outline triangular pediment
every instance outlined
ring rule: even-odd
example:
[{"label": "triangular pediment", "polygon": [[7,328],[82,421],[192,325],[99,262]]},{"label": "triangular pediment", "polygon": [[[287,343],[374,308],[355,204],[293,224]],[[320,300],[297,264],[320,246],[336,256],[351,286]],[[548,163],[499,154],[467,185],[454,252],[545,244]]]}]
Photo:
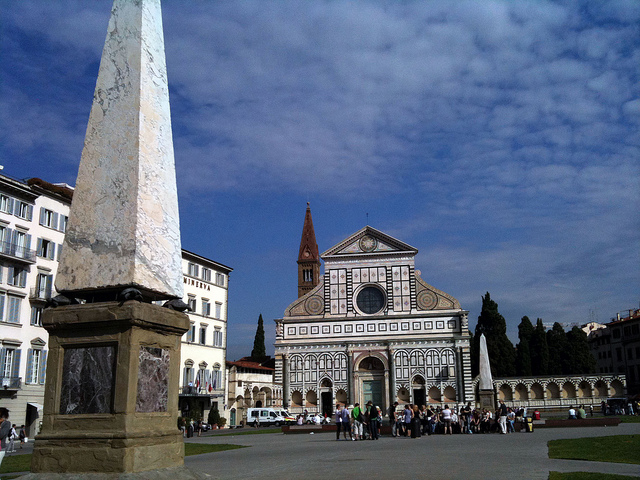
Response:
[{"label": "triangular pediment", "polygon": [[417,254],[419,250],[370,226],[367,226],[347,238],[338,244],[324,252],[320,258],[336,257],[370,255],[379,255],[405,253]]}]

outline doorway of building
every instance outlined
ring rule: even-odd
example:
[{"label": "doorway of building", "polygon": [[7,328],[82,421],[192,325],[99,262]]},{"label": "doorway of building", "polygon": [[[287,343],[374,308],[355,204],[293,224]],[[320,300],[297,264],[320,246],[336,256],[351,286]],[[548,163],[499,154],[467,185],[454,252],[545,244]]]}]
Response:
[{"label": "doorway of building", "polygon": [[256,403],[255,407],[258,408],[262,408],[263,406],[263,404],[261,400],[257,400],[259,401],[256,401]]},{"label": "doorway of building", "polygon": [[383,408],[382,403],[382,380],[363,380],[363,398],[365,406],[370,400],[375,407],[376,406]]},{"label": "doorway of building", "polygon": [[230,425],[236,425],[236,412],[235,408],[232,408],[230,412]]},{"label": "doorway of building", "polygon": [[328,415],[331,419],[333,412],[333,397],[331,392],[321,392],[321,407],[322,411],[321,412],[323,416]]},{"label": "doorway of building", "polygon": [[413,394],[414,404],[419,406],[424,405],[426,405],[426,393],[424,388],[420,388],[422,389],[415,389],[413,390]]}]

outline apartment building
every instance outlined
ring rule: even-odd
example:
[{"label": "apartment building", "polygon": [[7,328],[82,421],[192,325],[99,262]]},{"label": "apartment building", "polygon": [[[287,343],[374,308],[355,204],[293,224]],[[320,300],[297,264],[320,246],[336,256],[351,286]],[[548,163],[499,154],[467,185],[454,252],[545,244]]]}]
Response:
[{"label": "apartment building", "polygon": [[66,184],[52,184],[36,178],[23,181],[0,174],[0,367],[0,404],[10,409],[10,420],[18,425],[25,424],[29,437],[37,433],[42,415],[48,336],[41,323],[41,316],[46,302],[51,296],[66,227],[73,190]]},{"label": "apartment building", "polygon": [[225,406],[227,378],[225,366],[227,342],[228,298],[229,275],[232,268],[184,249],[182,262],[184,289],[184,301],[189,305],[190,329],[182,338],[181,358],[182,370],[181,376],[179,408],[183,417],[206,420],[210,409],[218,409],[221,415],[229,417]]}]

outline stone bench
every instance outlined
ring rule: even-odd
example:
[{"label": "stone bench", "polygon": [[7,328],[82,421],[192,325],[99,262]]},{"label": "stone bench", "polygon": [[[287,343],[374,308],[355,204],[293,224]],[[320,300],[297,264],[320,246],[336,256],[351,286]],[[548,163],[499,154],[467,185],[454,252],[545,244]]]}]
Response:
[{"label": "stone bench", "polygon": [[572,427],[582,427],[605,426],[617,426],[620,422],[620,418],[616,417],[599,417],[597,418],[575,419],[550,419],[546,420],[541,424],[535,424],[535,428],[549,428]]}]

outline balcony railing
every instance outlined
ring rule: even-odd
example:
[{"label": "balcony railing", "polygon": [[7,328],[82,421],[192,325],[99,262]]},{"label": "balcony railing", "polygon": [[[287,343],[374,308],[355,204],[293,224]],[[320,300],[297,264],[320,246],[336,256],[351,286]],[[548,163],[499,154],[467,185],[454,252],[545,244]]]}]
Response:
[{"label": "balcony railing", "polygon": [[31,288],[30,293],[30,299],[32,300],[36,300],[45,301],[50,299],[52,295],[52,289],[42,288],[35,287],[37,288]]},{"label": "balcony railing", "polygon": [[35,250],[31,250],[11,242],[0,242],[0,254],[10,257],[11,259],[18,260],[22,261],[26,263],[36,263],[36,254]]},{"label": "balcony railing", "polygon": [[13,390],[20,389],[21,387],[21,377],[0,377],[0,385],[6,390]]}]

